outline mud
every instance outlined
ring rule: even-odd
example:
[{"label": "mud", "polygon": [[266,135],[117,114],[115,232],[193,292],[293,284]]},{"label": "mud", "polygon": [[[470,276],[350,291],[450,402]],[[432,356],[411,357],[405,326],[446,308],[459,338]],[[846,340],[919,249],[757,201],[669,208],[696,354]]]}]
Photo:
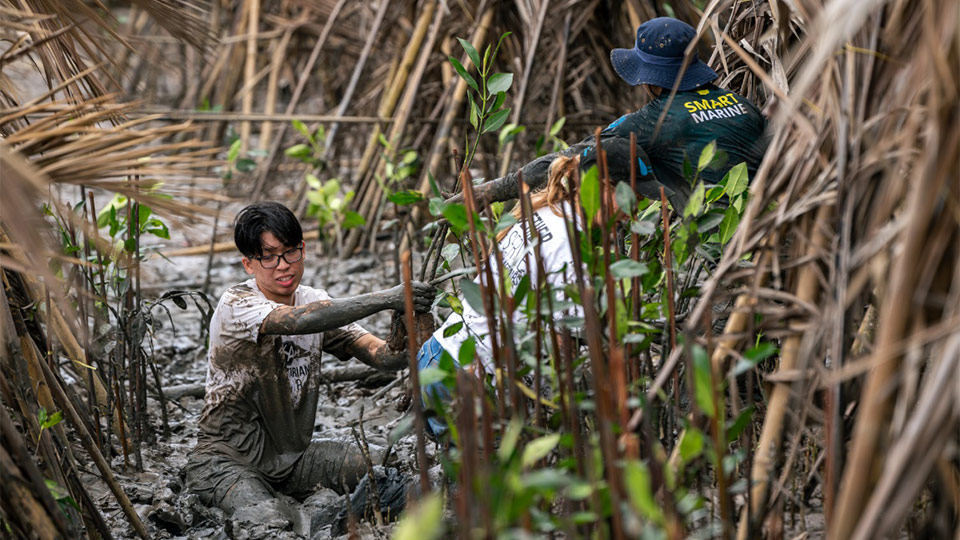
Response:
[{"label": "mud", "polygon": [[[168,401],[167,408],[170,434],[162,435],[160,408],[155,392],[151,388],[150,419],[158,436],[156,442],[142,445],[144,471],[134,471],[132,455],[126,462],[122,455],[112,457],[112,467],[154,539],[263,539],[336,538],[330,526],[347,502],[347,497],[329,489],[318,489],[301,501],[281,494],[274,501],[252,506],[228,518],[222,510],[204,505],[197,496],[186,489],[183,469],[195,446],[203,400],[187,395]],[[348,382],[322,386],[314,426],[314,439],[333,438],[352,441],[351,428],[357,428],[362,410],[365,436],[372,446],[389,447],[399,473],[412,476],[414,438],[408,434],[391,441],[390,432],[407,423],[398,407],[404,397],[403,383],[367,388]],[[206,375],[206,344],[201,334],[201,312],[191,305],[184,311],[170,304],[173,326],[165,315],[157,317],[159,327],[144,348],[153,356],[165,387],[203,383]],[[324,288],[335,298],[369,293],[397,285],[390,254],[381,257],[361,254],[348,261],[308,256],[303,284]],[[206,270],[206,256],[173,259],[172,263],[156,256],[143,267],[143,287],[158,296],[172,289],[198,289]],[[92,470],[83,479],[117,540],[137,538],[107,487]],[[216,255],[211,272],[212,300],[215,304],[226,288],[247,279],[236,254]],[[374,335],[386,338],[389,332],[391,312],[384,311],[359,322]],[[364,520],[355,525],[360,538],[387,538],[395,525],[389,523],[379,528]],[[361,365],[355,360],[344,362],[324,353],[321,368]]]}]

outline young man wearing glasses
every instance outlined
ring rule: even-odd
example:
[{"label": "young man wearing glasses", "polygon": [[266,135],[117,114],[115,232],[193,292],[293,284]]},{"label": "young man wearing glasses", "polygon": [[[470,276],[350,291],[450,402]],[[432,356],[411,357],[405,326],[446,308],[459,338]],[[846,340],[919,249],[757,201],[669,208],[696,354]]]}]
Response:
[{"label": "young man wearing glasses", "polygon": [[[302,285],[305,251],[301,226],[291,211],[279,203],[267,202],[245,207],[236,218],[234,236],[244,269],[254,277],[225,291],[211,319],[205,403],[200,419],[198,441],[186,467],[188,485],[208,505],[220,507],[237,520],[283,524],[298,523],[299,517],[275,498],[278,491],[298,498],[307,496],[319,485],[344,493],[352,491],[367,471],[363,456],[353,442],[337,440],[312,440],[319,395],[321,352],[328,352],[344,361],[353,357],[377,369],[397,371],[408,364],[408,352],[391,349],[384,341],[361,328],[355,321],[386,309],[402,310],[405,304],[403,286],[347,298],[333,299],[324,290]],[[417,311],[429,310],[435,293],[431,285],[413,282],[414,301]],[[375,463],[379,450],[371,447]]]}]

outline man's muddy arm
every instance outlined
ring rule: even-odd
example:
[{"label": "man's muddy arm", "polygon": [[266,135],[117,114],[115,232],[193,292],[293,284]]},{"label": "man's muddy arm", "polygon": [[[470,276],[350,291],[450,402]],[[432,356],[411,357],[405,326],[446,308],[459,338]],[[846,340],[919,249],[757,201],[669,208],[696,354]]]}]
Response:
[{"label": "man's muddy arm", "polygon": [[396,371],[408,367],[409,353],[404,349],[398,351],[393,349],[383,340],[370,334],[365,334],[354,341],[347,349],[353,356],[368,366],[385,371]]},{"label": "man's muddy arm", "polygon": [[[493,202],[499,202],[517,198],[519,194],[519,186],[517,180],[518,173],[522,173],[523,179],[533,192],[542,188],[547,184],[549,168],[555,158],[562,155],[568,157],[575,155],[588,146],[585,141],[571,146],[567,149],[562,151],[544,155],[526,164],[518,171],[514,171],[502,177],[474,186],[475,197],[479,206],[483,207]],[[460,193],[447,200],[448,203],[463,203],[463,195]]]},{"label": "man's muddy arm", "polygon": [[[266,317],[260,328],[262,334],[284,335],[317,333],[336,329],[386,309],[404,310],[403,286],[399,285],[390,289],[351,297],[318,301],[300,306],[282,306],[275,309]],[[413,282],[414,303],[417,311],[425,311],[429,310],[435,295],[435,289],[431,285],[420,282]]]}]

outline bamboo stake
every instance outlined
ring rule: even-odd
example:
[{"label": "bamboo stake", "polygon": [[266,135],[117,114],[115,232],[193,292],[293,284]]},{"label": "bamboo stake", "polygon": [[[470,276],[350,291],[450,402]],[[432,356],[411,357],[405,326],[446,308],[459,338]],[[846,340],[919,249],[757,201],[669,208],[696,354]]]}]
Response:
[{"label": "bamboo stake", "polygon": [[557,65],[553,88],[551,92],[550,104],[547,113],[547,120],[544,129],[544,133],[548,133],[553,125],[559,108],[560,116],[563,116],[563,100],[560,94],[562,90],[562,86],[565,79],[567,55],[571,21],[572,11],[568,11],[564,18],[564,24],[560,40],[560,52]]},{"label": "bamboo stake", "polygon": [[[286,110],[286,115],[293,115],[311,73],[312,73],[320,52],[327,40],[334,23],[347,0],[338,0],[326,22],[303,69],[298,78],[297,84]],[[260,164],[259,171],[252,193],[253,201],[259,201],[265,180],[270,171],[272,163],[275,159],[283,140],[288,124],[282,124],[278,130],[277,135],[272,144],[267,158]]]},{"label": "bamboo stake", "polygon": [[[378,110],[378,116],[384,118],[392,115],[395,109],[403,88],[408,79],[411,67],[419,54],[429,54],[432,47],[421,50],[421,46],[432,21],[437,4],[437,0],[429,0],[425,6],[418,20],[388,92],[386,92]],[[357,170],[358,177],[362,179],[366,176],[367,170],[379,144],[378,137],[381,132],[381,125],[375,123]],[[435,28],[439,29],[442,12],[434,23]]]},{"label": "bamboo stake", "polygon": [[[459,78],[451,101],[446,110],[435,135],[434,142],[424,160],[427,164],[424,169],[417,189],[422,193],[429,193],[429,173],[436,170],[445,153],[443,149],[449,144],[451,127],[465,99],[467,87],[467,82]],[[492,8],[488,8],[482,17],[479,24],[471,38],[471,43],[481,50],[495,12]],[[422,216],[422,210],[419,206],[412,210],[411,223],[419,223]],[[465,57],[462,63],[466,64]],[[403,242],[407,241],[405,237]]]},{"label": "bamboo stake", "polygon": [[[422,49],[416,65],[405,90],[398,110],[395,115],[393,124],[388,136],[388,140],[398,143],[411,113],[426,66],[439,34],[445,10],[442,8],[436,11],[431,31],[427,40],[427,44]],[[378,203],[382,204],[381,190],[378,184],[372,184],[357,208],[369,223],[372,217],[376,215]],[[354,229],[349,233],[345,244],[344,255],[352,252],[360,242],[362,233],[361,229]],[[385,167],[385,161],[381,161],[373,176],[381,174]],[[407,249],[409,245],[406,235],[400,242],[401,251]],[[371,235],[375,235],[377,231],[370,231]],[[413,214],[416,215],[416,207]]]},{"label": "bamboo stake", "polygon": [[[397,145],[411,111],[413,97],[416,93],[423,75],[426,63],[433,48],[445,10],[438,12],[435,20],[431,18],[437,2],[432,2],[427,5],[418,22],[407,48],[397,65],[389,90],[382,97],[378,112],[379,117],[386,118],[394,114],[401,90],[403,95],[399,110],[390,122],[391,130],[387,137],[392,145]],[[381,191],[377,178],[382,177],[386,161],[380,160],[375,171],[371,175],[370,168],[380,144],[381,124],[376,123],[360,161],[357,174],[360,184],[357,190],[356,206],[365,218],[371,232],[371,238],[375,238],[378,219],[383,201],[378,195]],[[426,46],[422,47],[423,40],[432,19],[434,27]],[[411,76],[410,68],[414,61],[418,61],[412,73],[412,81],[408,83]],[[306,202],[302,192],[300,197],[300,207]],[[396,147],[389,151],[391,157],[395,155]]]},{"label": "bamboo stake", "polygon": [[946,185],[948,171],[937,171],[935,164],[931,169],[923,168],[916,173],[915,178],[923,179],[915,189],[909,190],[904,216],[908,216],[908,227],[903,234],[902,253],[898,255],[891,273],[889,295],[881,306],[877,341],[872,360],[876,366],[868,375],[858,411],[848,463],[842,478],[836,507],[828,538],[832,539],[846,539],[852,534],[867,501],[867,494],[874,484],[873,472],[878,465],[877,449],[881,445],[890,419],[892,398],[896,395],[889,388],[896,378],[902,353],[897,345],[902,338],[915,303],[914,297],[918,276],[915,267],[927,245],[925,241],[934,207],[942,196],[941,185]]},{"label": "bamboo stake", "polygon": [[[259,28],[260,0],[247,0],[246,4],[248,29],[244,70],[245,91],[242,100],[242,113],[247,114],[252,113],[254,93],[253,82],[256,70],[257,42],[257,33]],[[246,154],[249,146],[249,139],[251,135],[251,125],[249,121],[243,121],[240,126],[241,154]]]},{"label": "bamboo stake", "polygon": [[129,499],[114,477],[109,465],[102,456],[96,443],[91,437],[82,419],[77,413],[55,376],[46,364],[42,362],[40,364],[47,382],[55,398],[62,406],[66,418],[73,426],[77,433],[82,444],[95,463],[105,483],[107,483],[137,534],[145,540],[150,540],[150,535],[134,509]]},{"label": "bamboo stake", "polygon": [[[368,31],[367,38],[346,89],[336,112],[337,117],[344,115],[351,102],[358,83],[365,67],[387,10],[390,4],[390,0],[382,0],[381,4],[372,26]],[[325,145],[324,158],[329,157],[331,146],[335,140],[340,124],[334,122],[328,130]]]},{"label": "bamboo stake", "polygon": [[[1,416],[4,442],[2,450],[11,452],[13,458],[18,464],[27,473],[36,493],[56,526],[62,532],[67,531],[66,525],[62,520],[60,512],[52,498],[48,500],[50,493],[46,487],[39,472],[35,467],[33,460],[4,410]],[[24,361],[22,348],[18,347],[18,338],[11,310],[7,298],[5,290],[0,296],[0,337],[3,341],[3,348],[2,355],[5,362],[20,363]],[[25,423],[35,428],[35,415],[25,414]],[[4,400],[9,407],[14,405],[8,401],[11,397],[7,392],[6,384],[4,384]],[[11,495],[5,492],[4,501],[6,502]],[[5,465],[3,472],[6,474],[10,469]],[[4,488],[10,487],[10,483],[4,482]],[[19,362],[14,359],[15,355],[20,356]],[[6,382],[6,377],[0,372],[0,376]],[[33,431],[24,425],[24,429],[29,432]],[[32,406],[32,404],[21,403],[22,406]],[[30,385],[28,380],[25,385]],[[51,464],[56,464],[56,459]]]},{"label": "bamboo stake", "polygon": [[[31,533],[42,539],[70,538],[72,535],[62,518],[62,513],[53,499],[22,438],[16,430],[5,409],[0,416],[0,425],[5,443],[0,449],[0,468],[3,472],[4,482],[4,508],[9,505],[17,510],[14,517],[31,527]],[[26,502],[33,498],[39,499],[39,505]],[[27,476],[19,478],[18,472]]]},{"label": "bamboo stake", "polygon": [[[534,57],[539,44],[542,30],[546,16],[549,9],[550,0],[543,0],[540,8],[536,26],[528,48],[524,65],[524,71],[519,88],[514,100],[511,122],[515,124],[519,123],[531,74],[534,64]],[[507,145],[501,159],[500,176],[505,176],[510,170],[511,161],[515,140],[511,140]],[[557,70],[562,73],[563,69],[562,63]]]},{"label": "bamboo stake", "polygon": [[[56,303],[51,303],[49,311],[49,318],[43,315],[45,321],[51,326],[53,333],[57,338],[71,362],[76,373],[82,374],[91,369],[85,351],[77,339],[71,326]],[[97,404],[104,411],[109,411],[107,391],[100,377],[93,377]],[[36,276],[26,273],[21,274],[33,299],[41,298],[40,293],[42,288]],[[25,267],[30,268],[30,263],[20,250],[11,250],[10,256]],[[119,413],[112,416],[115,429],[119,428],[119,424],[126,422]],[[11,242],[4,231],[0,231],[0,239],[5,243]]]},{"label": "bamboo stake", "polygon": [[[266,116],[277,112],[277,90],[280,80],[280,71],[287,53],[287,48],[290,44],[290,40],[293,36],[293,32],[295,27],[291,26],[283,34],[279,42],[275,43],[273,51],[273,55],[270,59],[270,74],[267,78],[267,97],[263,112]],[[260,150],[266,152],[270,144],[270,139],[273,129],[273,123],[264,120],[260,125]],[[304,11],[303,16],[300,20],[305,20],[306,11]]]},{"label": "bamboo stake", "polygon": [[[216,96],[211,101],[213,105],[225,110],[231,108],[238,82],[243,71],[241,62],[245,59],[238,45],[228,45],[224,51],[226,72],[224,76],[215,78],[216,83],[213,87]],[[239,34],[247,21],[253,16],[249,9],[251,7],[249,2],[244,2],[234,25],[233,32]],[[207,127],[206,140],[221,141],[226,125],[223,123],[215,123]]]},{"label": "bamboo stake", "polygon": [[[789,383],[777,382],[774,386],[769,402],[751,472],[751,480],[750,505],[742,512],[737,534],[737,540],[745,540],[752,537],[751,530],[759,522],[767,503],[772,468],[775,464],[781,442],[790,396],[791,388]],[[829,241],[826,230],[834,208],[832,204],[824,204],[819,207],[809,235],[811,239],[805,256],[813,261],[818,260]],[[818,272],[811,262],[800,269],[796,290],[796,296],[800,301],[814,303],[819,293]],[[802,335],[798,334],[787,338],[782,346],[779,372],[787,372],[796,368]],[[790,325],[796,327],[796,322]]]}]

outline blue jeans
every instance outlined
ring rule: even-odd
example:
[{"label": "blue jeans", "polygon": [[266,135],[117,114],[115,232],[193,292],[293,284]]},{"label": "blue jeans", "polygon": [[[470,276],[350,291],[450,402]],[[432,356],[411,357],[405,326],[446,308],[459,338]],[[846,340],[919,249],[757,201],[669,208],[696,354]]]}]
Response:
[{"label": "blue jeans", "polygon": [[[418,354],[418,371],[431,367],[438,367],[444,350],[442,346],[432,335],[431,338],[423,344]],[[429,408],[436,399],[448,405],[453,399],[449,391],[442,382],[438,381],[422,387],[421,394],[421,401],[425,409]],[[432,416],[427,419],[426,429],[435,439],[443,435],[447,430],[446,423],[436,416]]]}]

